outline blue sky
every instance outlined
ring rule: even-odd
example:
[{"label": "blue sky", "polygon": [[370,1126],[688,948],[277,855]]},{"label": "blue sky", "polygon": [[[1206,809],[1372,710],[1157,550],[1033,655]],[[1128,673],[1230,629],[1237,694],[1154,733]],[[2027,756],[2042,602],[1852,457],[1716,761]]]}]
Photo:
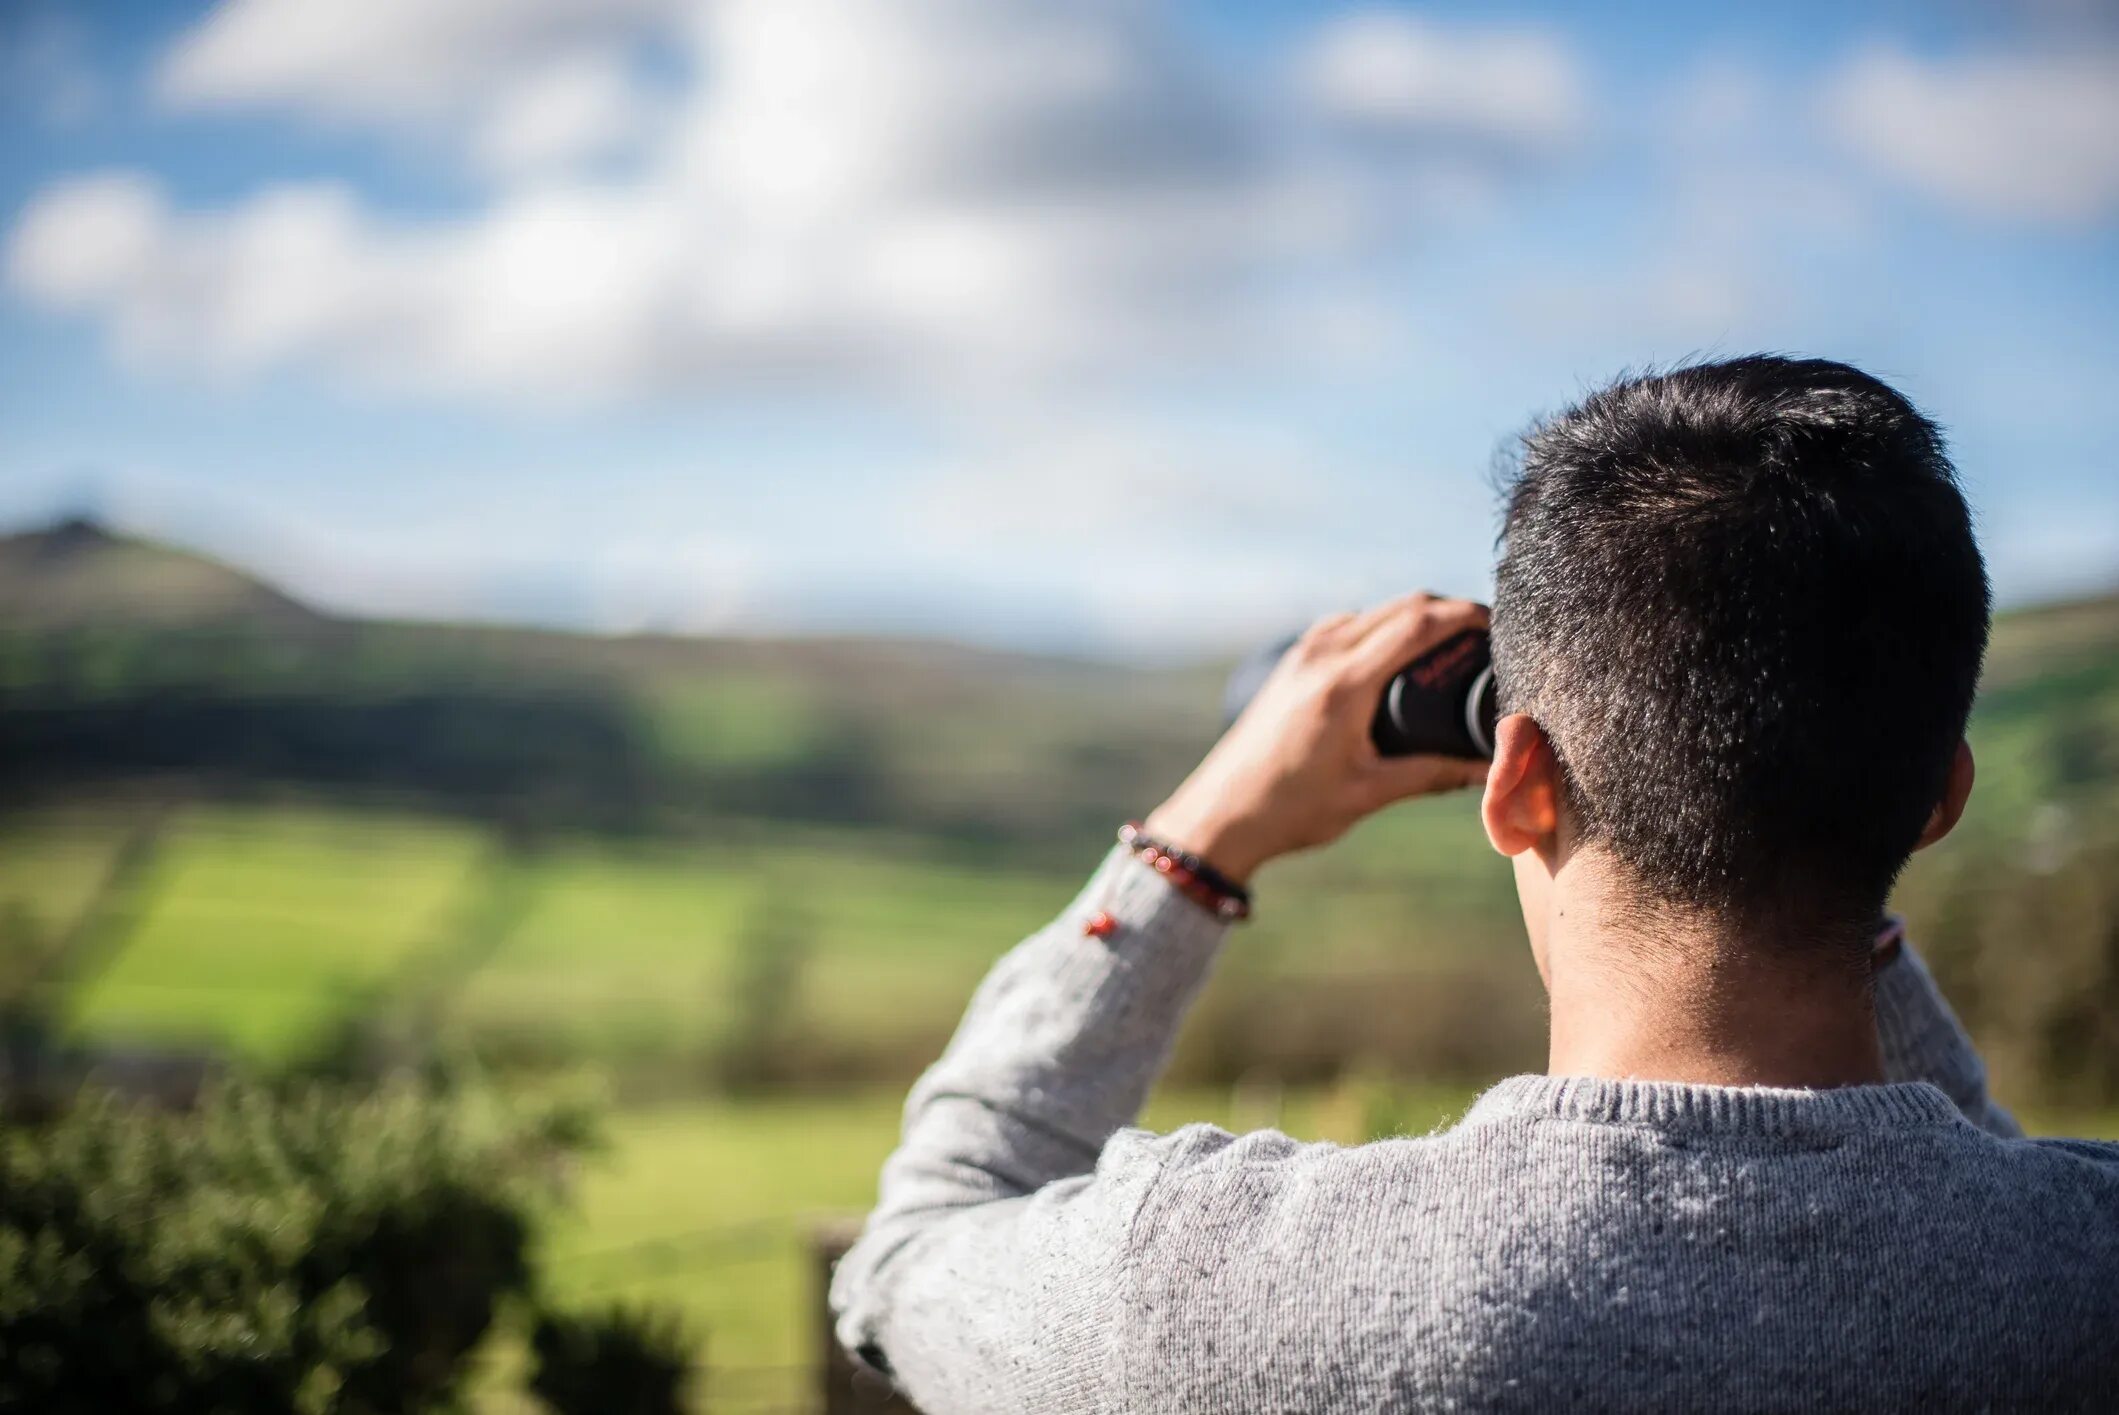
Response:
[{"label": "blue sky", "polygon": [[1489,466],[1510,433],[1623,367],[1767,347],[1847,357],[1899,383],[1950,429],[2003,599],[2022,602],[2119,580],[2119,488],[2103,414],[2119,365],[2119,32],[2088,4],[1419,6],[974,0],[231,0],[228,4],[13,5],[0,26],[0,458],[0,517],[21,524],[88,503],[125,525],[236,555],[324,603],[370,611],[737,632],[891,630],[1090,651],[1187,654],[1415,584],[1481,594],[1494,530]]}]

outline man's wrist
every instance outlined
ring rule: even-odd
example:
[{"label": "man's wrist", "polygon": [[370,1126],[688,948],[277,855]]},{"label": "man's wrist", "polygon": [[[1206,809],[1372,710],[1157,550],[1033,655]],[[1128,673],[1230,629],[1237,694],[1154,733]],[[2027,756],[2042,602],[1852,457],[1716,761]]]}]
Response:
[{"label": "man's wrist", "polygon": [[1143,823],[1145,832],[1156,840],[1199,857],[1239,887],[1247,888],[1258,867],[1271,857],[1249,841],[1240,825],[1209,811],[1190,811],[1174,799],[1150,814]]}]

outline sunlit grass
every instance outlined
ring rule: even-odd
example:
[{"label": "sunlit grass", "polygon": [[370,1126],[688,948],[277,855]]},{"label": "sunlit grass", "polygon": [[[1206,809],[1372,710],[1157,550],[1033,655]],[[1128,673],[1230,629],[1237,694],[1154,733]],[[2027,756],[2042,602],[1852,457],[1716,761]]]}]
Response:
[{"label": "sunlit grass", "polygon": [[619,1057],[681,1048],[726,1026],[730,944],[751,902],[748,882],[710,849],[626,852],[579,844],[553,852],[534,866],[528,912],[461,984],[443,1012],[444,1023],[478,1037],[510,1036],[553,1057]]},{"label": "sunlit grass", "polygon": [[257,1061],[281,1061],[320,1037],[321,1030],[381,984],[415,951],[440,941],[483,842],[474,830],[428,820],[302,811],[199,811],[186,814],[167,829],[147,883],[147,908],[135,934],[103,971],[69,999],[68,1021],[75,1034],[113,1039],[210,1042]]},{"label": "sunlit grass", "polygon": [[705,766],[773,766],[799,760],[814,751],[827,730],[811,697],[793,684],[767,675],[723,675],[659,686],[645,695],[649,726],[658,744],[676,761]]},{"label": "sunlit grass", "polygon": [[991,959],[1063,902],[1069,883],[978,871],[934,860],[878,858],[854,842],[794,834],[784,842],[622,848],[582,845],[555,851],[537,866],[529,913],[463,983],[444,1016],[468,1035],[558,1060],[621,1060],[707,1045],[726,1032],[738,1006],[742,951],[765,932],[773,945],[797,949],[795,1002],[804,1026],[827,1035],[944,1027]]},{"label": "sunlit grass", "polygon": [[60,811],[10,819],[0,833],[0,913],[13,915],[14,927],[30,930],[39,945],[55,944],[77,922],[106,877],[123,837],[123,823],[107,814]]}]

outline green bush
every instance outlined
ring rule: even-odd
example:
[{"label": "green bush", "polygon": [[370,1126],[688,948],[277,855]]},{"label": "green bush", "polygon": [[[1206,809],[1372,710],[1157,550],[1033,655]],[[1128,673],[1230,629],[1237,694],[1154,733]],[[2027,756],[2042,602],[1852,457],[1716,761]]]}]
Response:
[{"label": "green bush", "polygon": [[1928,873],[1905,909],[1947,995],[1982,1046],[1998,1093],[2012,1102],[2030,1100],[2077,1110],[2119,1105],[2119,814],[2049,804],[2020,836],[1961,853]]},{"label": "green bush", "polygon": [[700,1346],[671,1313],[615,1306],[591,1313],[540,1315],[532,1333],[531,1390],[559,1415],[679,1415],[688,1408],[688,1387]]},{"label": "green bush", "polygon": [[45,1411],[389,1412],[443,1409],[456,1403],[475,1349],[508,1298],[531,1289],[528,1244],[534,1213],[550,1196],[558,1162],[583,1139],[580,1115],[434,1097],[407,1087],[356,1097],[319,1090],[287,1098],[240,1088],[211,1095],[195,1113],[174,1115],[106,1098],[87,1100],[48,1126],[0,1128],[0,1409]]}]

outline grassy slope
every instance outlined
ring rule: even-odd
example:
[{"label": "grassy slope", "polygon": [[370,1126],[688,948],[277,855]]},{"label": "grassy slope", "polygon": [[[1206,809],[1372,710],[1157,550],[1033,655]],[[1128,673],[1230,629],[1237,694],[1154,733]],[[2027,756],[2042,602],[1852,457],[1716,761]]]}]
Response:
[{"label": "grassy slope", "polygon": [[0,622],[30,623],[44,628],[125,622],[161,625],[251,621],[293,627],[315,622],[317,615],[288,597],[239,570],[175,547],[113,534],[91,522],[76,519],[39,531],[0,536]]},{"label": "grassy slope", "polygon": [[0,832],[0,916],[6,919],[12,945],[22,947],[26,956],[14,962],[34,965],[58,945],[79,920],[105,877],[123,834],[107,813],[61,810]]},{"label": "grassy slope", "polygon": [[[446,993],[438,1015],[447,1031],[498,1061],[626,1065],[707,1047],[727,1029],[744,946],[770,907],[804,951],[792,1009],[814,1037],[859,1036],[871,1052],[906,1057],[940,1036],[989,960],[1064,904],[1100,849],[1071,853],[1048,869],[964,863],[938,850],[851,833],[776,828],[739,841],[627,845],[579,839],[531,860],[525,915]],[[145,886],[144,914],[128,945],[70,998],[66,1016],[74,1035],[129,1041],[213,1043],[266,1064],[294,1059],[330,1021],[366,1004],[423,953],[445,950],[493,842],[471,825],[307,807],[196,807],[171,816]],[[1507,872],[1481,845],[1465,799],[1418,806],[1367,826],[1339,851],[1290,865],[1275,885],[1275,903],[1249,935],[1245,968],[1268,974],[1362,974],[1479,952],[1508,927]],[[49,928],[77,916],[101,874],[125,817],[75,812],[45,821],[16,821],[0,843],[0,894]]]},{"label": "grassy slope", "polygon": [[290,811],[255,812],[222,809],[187,812],[165,833],[151,879],[147,912],[127,948],[69,999],[68,1022],[76,1033],[159,1040],[208,1040],[256,1060],[279,1061],[306,1043],[416,952],[443,937],[451,904],[479,847],[477,837],[465,828],[423,820]]}]

